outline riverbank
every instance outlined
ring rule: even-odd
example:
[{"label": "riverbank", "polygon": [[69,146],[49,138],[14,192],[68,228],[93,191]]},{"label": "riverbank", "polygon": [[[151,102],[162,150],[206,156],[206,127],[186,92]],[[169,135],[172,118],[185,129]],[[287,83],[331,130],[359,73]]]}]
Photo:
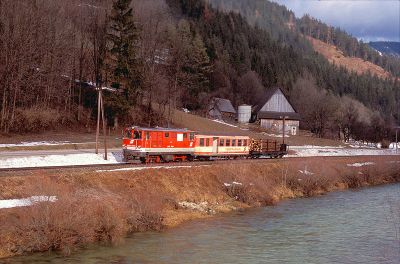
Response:
[{"label": "riverbank", "polygon": [[35,196],[49,196],[57,198],[52,202],[42,202],[29,206],[4,209],[0,209],[0,221],[2,225],[0,232],[0,255],[4,257],[39,251],[58,250],[67,255],[73,250],[91,243],[119,244],[129,233],[150,230],[161,230],[195,218],[210,217],[215,214],[259,206],[273,205],[284,199],[314,196],[337,190],[382,184],[400,181],[400,156],[362,157],[329,157],[242,161],[204,165],[200,163],[189,163],[179,167],[144,169],[110,170],[42,171],[30,172],[29,175],[14,175],[0,178],[0,200],[23,198]]}]

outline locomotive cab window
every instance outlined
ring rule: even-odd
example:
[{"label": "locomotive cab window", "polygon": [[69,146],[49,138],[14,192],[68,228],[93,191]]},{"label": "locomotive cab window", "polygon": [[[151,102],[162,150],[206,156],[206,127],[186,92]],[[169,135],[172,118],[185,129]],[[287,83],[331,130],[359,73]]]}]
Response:
[{"label": "locomotive cab window", "polygon": [[189,140],[190,138],[190,141],[193,141],[194,140],[194,136],[195,134],[194,133],[190,133],[189,137],[190,136]]},{"label": "locomotive cab window", "polygon": [[226,139],[226,146],[230,146],[230,139]]},{"label": "locomotive cab window", "polygon": [[220,142],[219,146],[224,146],[224,139],[220,139]]},{"label": "locomotive cab window", "polygon": [[200,138],[200,146],[203,147],[204,145],[204,138]]},{"label": "locomotive cab window", "polygon": [[134,131],[134,139],[141,139],[141,133],[138,131]]},{"label": "locomotive cab window", "polygon": [[232,146],[236,146],[236,140],[234,138],[232,141]]},{"label": "locomotive cab window", "polygon": [[150,139],[150,132],[146,132],[145,135],[145,139],[148,140]]},{"label": "locomotive cab window", "polygon": [[187,139],[187,133],[183,133],[183,138],[186,139]]},{"label": "locomotive cab window", "polygon": [[131,130],[125,130],[125,137],[130,139],[131,137],[132,139],[132,134]]}]

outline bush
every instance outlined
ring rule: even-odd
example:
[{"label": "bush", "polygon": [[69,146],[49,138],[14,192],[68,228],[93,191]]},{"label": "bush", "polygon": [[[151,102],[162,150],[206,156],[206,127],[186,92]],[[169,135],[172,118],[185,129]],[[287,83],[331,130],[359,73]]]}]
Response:
[{"label": "bush", "polygon": [[20,132],[24,133],[29,132],[39,132],[47,130],[56,128],[60,123],[62,116],[60,112],[54,109],[34,108],[27,109],[20,109],[16,110],[15,120],[12,127],[9,129],[13,132]]},{"label": "bush", "polygon": [[381,144],[381,148],[386,149],[388,149],[390,145],[390,142],[389,141],[385,139],[386,140],[382,140]]}]

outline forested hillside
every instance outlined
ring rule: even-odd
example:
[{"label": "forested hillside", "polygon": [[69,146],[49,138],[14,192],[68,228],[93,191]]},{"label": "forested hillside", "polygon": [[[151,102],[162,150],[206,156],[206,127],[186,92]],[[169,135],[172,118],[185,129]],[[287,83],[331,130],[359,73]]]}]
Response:
[{"label": "forested hillside", "polygon": [[[242,14],[253,25],[257,25],[268,31],[274,39],[284,42],[289,45],[298,41],[298,33],[306,35],[336,46],[347,56],[351,56],[358,57],[371,62],[383,68],[395,76],[400,78],[400,59],[389,56],[382,56],[375,50],[370,48],[368,43],[364,43],[351,36],[342,29],[330,26],[308,15],[306,15],[300,18],[296,18],[293,12],[289,10],[284,6],[278,4],[267,0],[209,0],[210,3],[221,10],[234,11]],[[301,46],[305,46],[304,42]]]},{"label": "forested hillside", "polygon": [[[315,53],[306,38],[294,31],[287,29],[293,26],[284,24],[293,19],[290,12],[276,5],[270,10],[271,18],[281,19],[268,22],[275,27],[259,23],[255,26],[238,13],[219,11],[203,1],[187,0],[144,0],[90,1],[75,0],[67,1],[42,0],[38,1],[0,1],[0,61],[5,62],[0,64],[0,130],[4,133],[24,132],[46,130],[62,126],[72,128],[93,125],[97,113],[96,88],[103,87],[108,125],[116,127],[123,124],[169,125],[171,109],[184,107],[199,114],[203,113],[211,96],[229,98],[237,105],[242,103],[253,104],[272,86],[281,86],[303,116],[302,126],[319,136],[344,134],[346,138],[350,137],[377,141],[389,136],[388,128],[399,117],[400,87],[399,82],[393,78],[384,79],[368,74],[351,73],[330,63],[323,57]],[[259,10],[256,17],[261,17],[263,10]]]},{"label": "forested hillside", "polygon": [[374,49],[383,54],[400,58],[400,42],[388,41],[377,41],[373,42],[369,42],[368,44]]}]

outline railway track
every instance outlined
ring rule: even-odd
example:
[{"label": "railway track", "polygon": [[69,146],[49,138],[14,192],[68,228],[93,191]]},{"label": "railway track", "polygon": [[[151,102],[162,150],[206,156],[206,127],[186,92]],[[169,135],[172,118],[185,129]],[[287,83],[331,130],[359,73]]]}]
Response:
[{"label": "railway track", "polygon": [[89,168],[93,168],[102,167],[100,168],[107,167],[120,167],[126,165],[132,165],[128,163],[116,163],[114,164],[97,164],[79,165],[75,165],[55,166],[47,166],[29,167],[9,168],[0,168],[0,173],[3,172],[25,171],[49,170],[66,169],[70,169]]},{"label": "railway track", "polygon": [[[105,170],[108,168],[123,168],[146,167],[150,168],[153,167],[164,167],[200,165],[204,165],[223,164],[235,162],[255,162],[260,160],[267,161],[282,161],[296,159],[321,158],[331,159],[334,158],[344,158],[355,157],[353,156],[348,156],[344,155],[342,156],[324,156],[302,157],[288,157],[281,159],[264,158],[254,159],[240,159],[234,160],[230,159],[221,159],[209,161],[202,161],[198,160],[190,162],[180,162],[158,163],[143,164],[140,162],[114,163],[112,164],[98,164],[78,165],[56,166],[27,167],[13,168],[0,168],[0,176],[5,176],[1,174],[2,173],[10,172],[33,171],[39,171],[43,170],[48,171],[52,170],[73,169],[88,169]],[[359,157],[373,157],[375,156],[366,155],[364,156],[356,156]],[[392,155],[386,155],[390,158]],[[393,155],[397,157],[399,155]]]},{"label": "railway track", "polygon": [[[149,167],[149,168],[154,167],[161,167],[165,166],[165,167],[199,165],[207,165],[227,163],[240,161],[243,162],[249,162],[257,160],[255,159],[243,159],[231,160],[220,159],[216,160],[208,161],[203,161],[197,160],[189,162],[180,162],[158,163],[154,163],[144,164],[138,161],[138,162],[115,163],[109,164],[99,164],[77,165],[55,166],[44,166],[30,167],[8,168],[0,168],[0,178],[2,176],[1,172],[9,172],[32,171],[50,170],[73,169],[88,169],[93,168],[101,170],[101,169],[114,168]],[[263,160],[276,160],[274,159],[260,158]]]}]

